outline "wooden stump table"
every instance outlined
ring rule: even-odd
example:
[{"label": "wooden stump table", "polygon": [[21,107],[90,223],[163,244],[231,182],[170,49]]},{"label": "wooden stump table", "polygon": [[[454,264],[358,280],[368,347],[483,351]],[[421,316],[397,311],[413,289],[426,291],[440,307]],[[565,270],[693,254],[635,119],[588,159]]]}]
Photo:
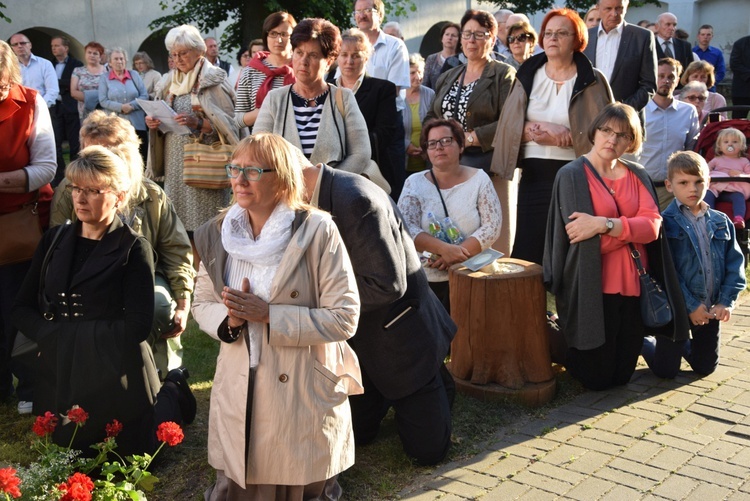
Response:
[{"label": "wooden stump table", "polygon": [[542,405],[552,399],[555,393],[556,381],[552,371],[546,323],[546,296],[542,281],[542,267],[537,264],[512,258],[503,258],[475,272],[461,265],[454,265],[450,270],[450,297],[452,317],[458,326],[458,331],[452,343],[449,369],[456,381],[458,390],[482,400],[488,400],[511,397],[531,406]]}]

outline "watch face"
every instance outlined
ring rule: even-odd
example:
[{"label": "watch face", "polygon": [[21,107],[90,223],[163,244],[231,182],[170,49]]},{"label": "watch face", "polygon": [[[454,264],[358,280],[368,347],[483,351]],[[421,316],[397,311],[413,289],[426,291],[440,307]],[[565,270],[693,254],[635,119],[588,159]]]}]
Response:
[{"label": "watch face", "polygon": [[606,226],[608,230],[610,230],[614,228],[614,223],[612,220],[608,219],[606,222]]}]

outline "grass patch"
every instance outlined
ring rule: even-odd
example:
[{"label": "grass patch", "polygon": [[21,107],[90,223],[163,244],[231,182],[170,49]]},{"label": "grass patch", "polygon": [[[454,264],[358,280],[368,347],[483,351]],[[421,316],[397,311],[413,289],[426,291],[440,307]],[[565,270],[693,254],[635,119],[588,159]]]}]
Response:
[{"label": "grass patch", "polygon": [[[204,490],[213,483],[215,476],[213,469],[207,464],[207,438],[209,399],[219,346],[218,342],[199,331],[196,323],[191,320],[182,338],[185,350],[184,359],[191,376],[189,380],[198,402],[198,412],[194,423],[185,428],[185,440],[180,446],[162,451],[152,472],[161,479],[154,492],[148,495],[149,501],[202,500]],[[355,465],[339,477],[347,500],[393,499],[405,487],[431,474],[435,468],[415,465],[404,454],[396,429],[392,410],[385,418],[378,437],[372,444],[357,448]],[[583,391],[582,387],[568,377],[564,370],[557,369],[558,391],[552,402],[541,408],[530,409],[511,401],[483,402],[458,394],[454,403],[452,443],[446,462],[468,459],[482,451],[501,429],[523,418],[544,416],[550,409],[566,402]],[[35,418],[29,416],[18,416],[15,402],[0,404],[0,468],[9,464],[27,464],[36,458],[29,447],[32,438],[31,427]]]}]

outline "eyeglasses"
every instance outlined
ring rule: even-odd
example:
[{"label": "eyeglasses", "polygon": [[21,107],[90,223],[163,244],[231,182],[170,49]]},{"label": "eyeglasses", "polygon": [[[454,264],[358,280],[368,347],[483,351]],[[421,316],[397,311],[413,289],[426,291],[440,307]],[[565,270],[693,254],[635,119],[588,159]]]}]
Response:
[{"label": "eyeglasses", "polygon": [[453,142],[454,138],[450,136],[446,136],[437,140],[431,140],[427,141],[426,146],[428,150],[433,150],[437,148],[438,144],[442,145],[442,147],[446,147],[450,146]]},{"label": "eyeglasses", "polygon": [[371,14],[377,10],[374,8],[365,8],[367,9],[356,10],[352,12],[352,16],[354,17],[359,16],[363,16]]},{"label": "eyeglasses", "polygon": [[24,46],[30,44],[30,42],[28,41],[20,41],[22,42],[18,42],[10,44],[12,46],[10,47]]},{"label": "eyeglasses", "polygon": [[684,96],[683,98],[684,100],[705,102],[708,98],[704,96],[690,95],[691,96]]},{"label": "eyeglasses", "polygon": [[469,40],[473,37],[476,41],[481,41],[490,36],[490,32],[474,31],[461,31],[461,38],[465,40]]},{"label": "eyeglasses", "polygon": [[276,39],[281,38],[285,40],[289,38],[290,34],[288,32],[284,32],[272,31],[268,33],[268,37],[274,39]]},{"label": "eyeglasses", "polygon": [[168,55],[174,59],[183,59],[187,57],[190,53],[192,51],[186,50],[184,51],[176,52],[172,52]]},{"label": "eyeglasses", "polygon": [[232,164],[226,164],[225,167],[228,177],[234,179],[238,178],[242,174],[247,181],[258,181],[264,172],[274,172],[276,169],[264,169],[257,167],[243,167]]},{"label": "eyeglasses", "polygon": [[621,142],[625,141],[627,142],[631,142],[635,139],[630,133],[622,132],[617,132],[612,129],[608,127],[599,127],[598,130],[604,134],[609,139],[615,137],[616,142]]},{"label": "eyeglasses", "polygon": [[73,196],[79,196],[83,195],[85,199],[92,198],[101,198],[104,194],[113,192],[110,190],[106,190],[90,188],[85,188],[70,184],[69,184],[64,188]]},{"label": "eyeglasses", "polygon": [[508,44],[511,44],[517,41],[517,42],[524,43],[527,41],[534,41],[534,36],[529,33],[523,33],[521,34],[508,36]]},{"label": "eyeglasses", "polygon": [[562,38],[566,38],[573,35],[573,33],[568,31],[564,31],[560,30],[562,31],[557,31],[555,32],[551,31],[547,31],[543,33],[543,37],[546,39],[550,39],[554,38],[558,39]]}]

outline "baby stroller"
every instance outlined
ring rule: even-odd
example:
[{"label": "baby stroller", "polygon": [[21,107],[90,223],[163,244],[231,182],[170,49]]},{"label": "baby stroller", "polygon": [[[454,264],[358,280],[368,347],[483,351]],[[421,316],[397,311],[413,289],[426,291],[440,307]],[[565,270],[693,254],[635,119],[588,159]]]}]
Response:
[{"label": "baby stroller", "polygon": [[[750,119],[732,119],[705,123],[713,116],[723,112],[741,112],[745,114],[750,110],[750,106],[732,106],[714,109],[704,120],[704,126],[693,150],[704,157],[708,163],[715,155],[714,147],[718,133],[724,129],[732,127],[741,131],[748,140],[750,146]],[[738,242],[747,262],[750,257],[750,229],[747,224],[750,219],[750,199],[746,203],[746,225],[745,229],[737,231]],[[731,203],[723,201],[718,201],[716,209],[728,215],[731,221],[734,215]],[[750,182],[750,177],[733,177],[729,178],[721,178],[722,181],[733,181]]]}]

